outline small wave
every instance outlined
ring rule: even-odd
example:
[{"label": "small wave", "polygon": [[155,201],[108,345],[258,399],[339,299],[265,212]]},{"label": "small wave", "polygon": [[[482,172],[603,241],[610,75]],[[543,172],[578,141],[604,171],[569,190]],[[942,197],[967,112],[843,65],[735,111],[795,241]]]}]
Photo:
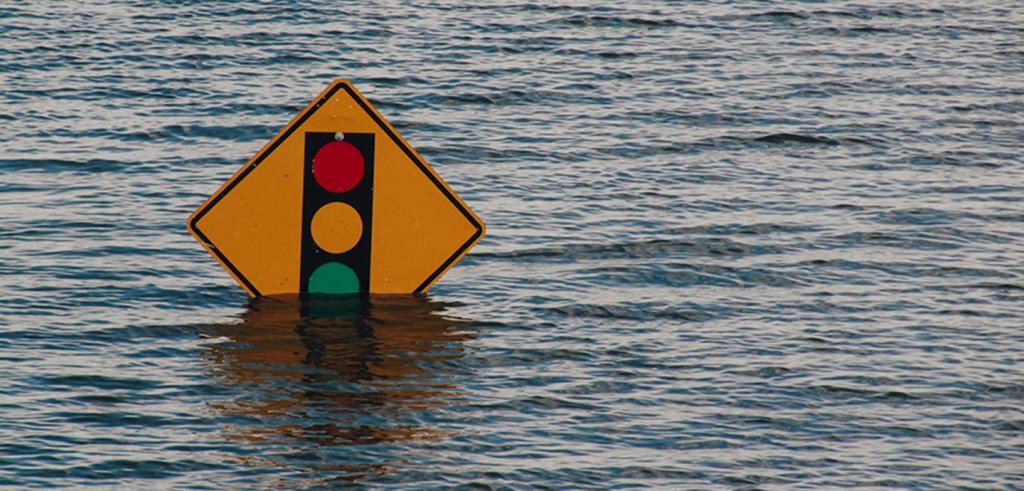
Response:
[{"label": "small wave", "polygon": [[998,101],[1000,102],[964,104],[952,106],[951,109],[962,112],[979,111],[991,111],[1008,113],[1018,115],[1024,113],[1024,102],[1016,101]]},{"label": "small wave", "polygon": [[586,318],[632,320],[641,321],[656,319],[689,322],[703,322],[726,314],[728,310],[717,310],[701,308],[685,309],[678,307],[653,307],[648,305],[636,304],[610,305],[574,304],[544,309],[549,313],[571,318],[581,317]]},{"label": "small wave", "polygon": [[996,431],[1007,432],[1018,434],[1024,433],[1024,419],[1017,419],[1015,420],[1009,420],[996,423],[993,427]]},{"label": "small wave", "polygon": [[856,6],[846,10],[816,10],[809,13],[815,17],[841,17],[863,19],[865,20],[875,18],[899,18],[920,17],[932,15],[937,16],[945,13],[944,9],[934,8],[923,8],[912,5],[904,5],[900,6],[871,7],[867,6]]},{"label": "small wave", "polygon": [[[594,94],[592,91],[580,88],[576,88],[572,90],[520,90],[522,89],[485,93],[457,93],[433,94],[417,97],[418,101],[424,104],[456,106],[467,105],[490,105],[505,106],[526,105],[540,103],[566,103],[579,104],[583,103],[602,104],[612,102],[611,98]],[[587,56],[593,56],[592,52]]]},{"label": "small wave", "polygon": [[570,244],[554,247],[548,247],[502,252],[487,252],[475,253],[474,257],[485,258],[520,259],[542,258],[563,258],[568,257],[580,259],[589,257],[606,258],[639,257],[664,257],[668,255],[684,254],[722,256],[740,256],[778,253],[784,250],[778,246],[766,245],[750,245],[722,237],[678,239],[654,239],[639,241],[597,244],[585,243]]},{"label": "small wave", "polygon": [[153,129],[136,130],[129,128],[94,128],[75,131],[61,128],[50,132],[45,136],[80,139],[85,138],[99,138],[130,142],[165,140],[182,141],[203,138],[241,142],[268,139],[277,128],[273,126],[261,125],[235,125],[231,126],[217,125],[175,124]]},{"label": "small wave", "polygon": [[829,138],[821,136],[812,136],[790,133],[777,133],[755,138],[754,141],[766,143],[779,144],[783,145],[790,144],[806,144],[827,145],[831,146],[840,145],[839,141]]},{"label": "small wave", "polygon": [[857,27],[828,27],[819,29],[814,32],[822,35],[831,36],[857,37],[864,36],[888,34],[903,34],[895,29],[867,26],[859,26]]},{"label": "small wave", "polygon": [[855,387],[847,387],[836,385],[824,384],[810,387],[809,389],[825,399],[842,400],[860,399],[862,402],[883,401],[904,401],[909,402],[921,399],[921,397],[904,391],[882,390],[871,389]]},{"label": "small wave", "polygon": [[93,388],[103,390],[129,390],[138,391],[158,388],[163,384],[155,379],[122,378],[97,375],[55,375],[38,377],[38,382],[47,386],[73,387],[77,389],[86,388]]},{"label": "small wave", "polygon": [[40,159],[24,158],[22,159],[0,159],[0,169],[8,170],[23,171],[52,172],[70,170],[74,171],[95,172],[124,171],[130,171],[130,167],[135,163],[104,159],[71,160],[67,159]]},{"label": "small wave", "polygon": [[407,75],[409,76],[394,77],[380,76],[370,77],[364,80],[370,83],[383,86],[390,86],[423,85],[431,83],[426,79],[417,76]]},{"label": "small wave", "polygon": [[578,27],[633,27],[656,28],[672,27],[681,25],[678,21],[668,18],[654,19],[656,18],[627,17],[603,15],[595,15],[579,14],[551,21],[551,23],[568,25]]},{"label": "small wave", "polygon": [[764,20],[777,22],[781,21],[802,20],[810,18],[810,15],[802,12],[788,11],[767,11],[769,12],[757,13],[748,15],[744,17],[749,20]]}]

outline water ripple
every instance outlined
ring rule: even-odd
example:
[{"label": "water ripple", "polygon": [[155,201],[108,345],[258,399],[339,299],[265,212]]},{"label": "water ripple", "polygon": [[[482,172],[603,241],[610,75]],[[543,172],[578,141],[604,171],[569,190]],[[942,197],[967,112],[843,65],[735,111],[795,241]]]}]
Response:
[{"label": "water ripple", "polygon": [[[34,2],[0,6],[0,252],[0,462],[0,488],[335,488],[353,484],[377,488],[788,488],[885,487],[1014,489],[1023,481],[1021,352],[1024,311],[1024,197],[1021,8],[1009,1],[767,4],[757,2],[499,3],[443,1],[427,4],[326,3]],[[334,78],[350,78],[488,224],[489,236],[424,298],[304,303],[290,298],[250,300],[185,232],[185,217]]]}]

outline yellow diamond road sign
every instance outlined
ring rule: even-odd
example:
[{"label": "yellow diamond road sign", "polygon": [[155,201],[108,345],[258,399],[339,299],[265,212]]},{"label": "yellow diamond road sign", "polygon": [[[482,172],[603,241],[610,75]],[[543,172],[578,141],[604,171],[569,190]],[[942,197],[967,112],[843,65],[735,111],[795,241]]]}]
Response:
[{"label": "yellow diamond road sign", "polygon": [[189,231],[252,296],[282,294],[423,293],[483,237],[485,225],[417,153],[347,80],[335,81],[189,217]]}]

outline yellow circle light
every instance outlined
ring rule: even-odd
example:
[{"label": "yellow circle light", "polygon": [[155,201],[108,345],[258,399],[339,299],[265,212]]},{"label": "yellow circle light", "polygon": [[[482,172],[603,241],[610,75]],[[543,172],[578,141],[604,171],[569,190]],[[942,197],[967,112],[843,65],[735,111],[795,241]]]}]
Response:
[{"label": "yellow circle light", "polygon": [[361,218],[357,211],[350,205],[340,202],[331,202],[320,208],[315,214],[311,223],[311,231],[312,237],[317,246],[330,253],[338,254],[348,251],[358,243],[361,237],[363,226]]}]

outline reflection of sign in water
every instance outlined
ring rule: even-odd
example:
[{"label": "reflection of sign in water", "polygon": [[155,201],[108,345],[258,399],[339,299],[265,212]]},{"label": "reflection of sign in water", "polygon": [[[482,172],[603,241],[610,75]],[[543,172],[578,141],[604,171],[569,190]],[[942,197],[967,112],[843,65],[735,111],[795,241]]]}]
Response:
[{"label": "reflection of sign in water", "polygon": [[423,293],[484,236],[484,224],[422,158],[347,80],[336,80],[189,218],[188,229],[200,242],[252,296],[303,293]]},{"label": "reflection of sign in water", "polygon": [[[303,303],[273,299],[254,299],[239,323],[202,327],[203,333],[226,340],[208,345],[207,352],[213,376],[222,381],[231,398],[215,406],[230,424],[224,426],[225,436],[233,442],[258,448],[262,465],[293,466],[294,462],[276,461],[270,456],[330,448],[443,438],[447,433],[424,425],[425,412],[444,406],[460,392],[451,369],[462,356],[461,342],[470,337],[459,321],[441,314],[446,305],[413,297],[386,298],[369,302],[341,297],[335,302]],[[338,462],[330,463],[332,473],[351,474],[386,471],[387,463],[375,458],[376,465],[338,468]],[[298,467],[317,467],[320,462],[309,462]],[[354,456],[351,462],[366,461]]]}]

